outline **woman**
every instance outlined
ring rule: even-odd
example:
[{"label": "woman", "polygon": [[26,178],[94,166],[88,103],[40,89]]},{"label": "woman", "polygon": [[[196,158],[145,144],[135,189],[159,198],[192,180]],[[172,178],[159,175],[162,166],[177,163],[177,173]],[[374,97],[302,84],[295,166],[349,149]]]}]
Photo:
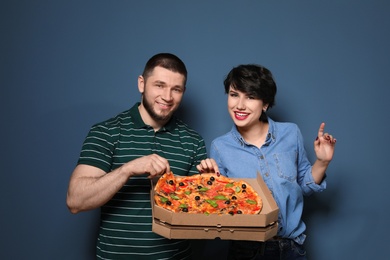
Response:
[{"label": "woman", "polygon": [[298,126],[292,123],[276,122],[266,115],[266,111],[274,105],[277,88],[270,71],[264,66],[252,65],[241,65],[232,69],[224,81],[225,91],[228,95],[228,111],[234,123],[231,131],[215,139],[211,144],[210,159],[203,160],[197,167],[200,172],[217,172],[232,178],[256,178],[258,171],[272,193],[279,208],[278,227],[277,237],[264,243],[251,241],[233,241],[229,253],[229,259],[306,259],[306,252],[303,245],[305,240],[305,225],[301,218],[303,207],[303,197],[326,189],[325,172],[333,156],[336,139],[331,135],[324,132],[325,123],[321,123],[316,140],[314,142],[314,148],[317,159],[312,166],[307,157],[302,136]]}]

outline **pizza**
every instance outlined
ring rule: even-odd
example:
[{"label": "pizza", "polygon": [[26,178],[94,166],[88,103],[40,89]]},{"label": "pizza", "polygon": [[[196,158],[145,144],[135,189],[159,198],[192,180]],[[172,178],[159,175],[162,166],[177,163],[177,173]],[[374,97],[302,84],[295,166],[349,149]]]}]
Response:
[{"label": "pizza", "polygon": [[161,176],[154,187],[154,201],[159,206],[174,212],[196,213],[207,214],[228,214],[232,215],[241,214],[258,214],[262,208],[262,200],[255,190],[248,183],[243,180],[232,179],[215,173],[204,173],[191,176],[176,176],[171,172]]}]

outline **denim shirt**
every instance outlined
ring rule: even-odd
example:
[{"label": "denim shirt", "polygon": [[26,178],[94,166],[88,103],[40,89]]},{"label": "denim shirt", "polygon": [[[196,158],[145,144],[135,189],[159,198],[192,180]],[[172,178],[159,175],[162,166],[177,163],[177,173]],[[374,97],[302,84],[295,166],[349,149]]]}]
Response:
[{"label": "denim shirt", "polygon": [[230,132],[213,140],[211,144],[210,157],[216,160],[221,174],[233,178],[256,178],[259,172],[272,194],[279,208],[278,225],[278,236],[295,240],[298,244],[303,244],[306,236],[304,234],[306,227],[301,218],[303,210],[303,196],[307,196],[315,192],[323,191],[326,187],[326,182],[324,179],[319,186],[314,181],[311,172],[312,168],[304,148],[303,138],[297,125],[292,123],[276,122],[268,117],[269,130],[264,144],[259,148],[246,142],[237,130],[235,124],[232,128]]}]

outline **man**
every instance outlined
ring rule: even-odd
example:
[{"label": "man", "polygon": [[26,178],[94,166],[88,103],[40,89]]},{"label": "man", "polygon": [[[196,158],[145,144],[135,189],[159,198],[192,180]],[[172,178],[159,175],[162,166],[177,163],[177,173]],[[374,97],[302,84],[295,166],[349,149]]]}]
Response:
[{"label": "man", "polygon": [[171,171],[177,175],[190,175],[198,173],[196,166],[201,160],[206,158],[206,150],[203,138],[197,133],[173,115],[180,105],[185,89],[187,77],[187,71],[185,65],[177,56],[167,53],[161,53],[150,58],[145,67],[142,75],[138,79],[138,88],[142,96],[140,103],[136,103],[132,108],[108,120],[93,126],[84,142],[78,163],[71,176],[67,196],[67,204],[72,214],[101,207],[101,218],[99,232],[97,240],[97,258],[106,259],[185,259],[190,257],[191,250],[188,241],[166,239],[152,232],[152,217],[150,195],[150,179]]}]

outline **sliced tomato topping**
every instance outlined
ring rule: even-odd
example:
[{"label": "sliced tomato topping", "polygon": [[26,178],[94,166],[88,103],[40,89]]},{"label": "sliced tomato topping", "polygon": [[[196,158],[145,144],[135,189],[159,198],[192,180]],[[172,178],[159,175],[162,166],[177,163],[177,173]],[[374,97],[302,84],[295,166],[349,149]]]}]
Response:
[{"label": "sliced tomato topping", "polygon": [[221,183],[226,184],[230,182],[229,180],[217,178],[216,177],[215,181]]},{"label": "sliced tomato topping", "polygon": [[209,198],[213,198],[218,195],[218,192],[217,191],[213,189],[209,189],[206,193]]},{"label": "sliced tomato topping", "polygon": [[174,192],[176,190],[175,186],[167,184],[167,185],[162,186],[161,188],[164,192],[168,194],[169,193]]}]

